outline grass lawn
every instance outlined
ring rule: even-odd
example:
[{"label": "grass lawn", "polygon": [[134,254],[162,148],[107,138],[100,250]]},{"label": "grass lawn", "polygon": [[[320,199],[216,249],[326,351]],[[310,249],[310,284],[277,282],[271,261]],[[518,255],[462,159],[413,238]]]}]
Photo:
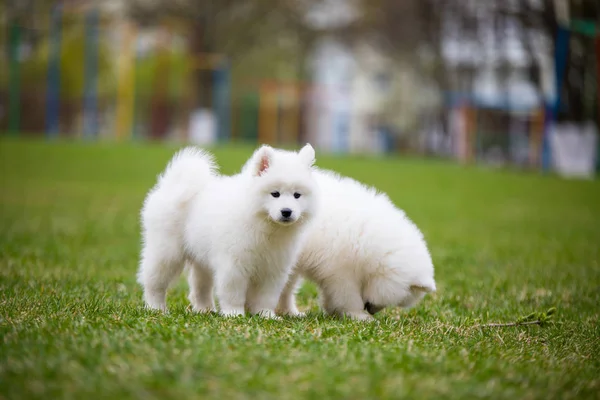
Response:
[{"label": "grass lawn", "polygon": [[[138,217],[143,198],[176,148],[156,145],[97,145],[1,140],[0,147],[0,399],[41,398],[48,399],[129,398],[160,399],[221,398],[276,399],[299,398],[460,398],[600,398],[600,182],[563,181],[553,177],[464,167],[444,162],[401,159],[318,157],[317,164],[370,183],[384,191],[420,226],[427,238],[435,262],[438,291],[412,310],[389,309],[379,314],[375,323],[357,323],[328,317],[319,312],[315,287],[307,283],[300,292],[300,307],[311,311],[307,318],[274,321],[251,317],[226,319],[213,315],[196,315],[188,311],[187,288],[182,280],[169,295],[170,315],[145,310],[135,278],[140,240]],[[216,156],[227,174],[236,171],[253,150],[248,147],[216,148]],[[545,326],[482,327],[477,325],[498,322],[512,322],[532,312],[543,312],[554,306],[558,311]]]}]

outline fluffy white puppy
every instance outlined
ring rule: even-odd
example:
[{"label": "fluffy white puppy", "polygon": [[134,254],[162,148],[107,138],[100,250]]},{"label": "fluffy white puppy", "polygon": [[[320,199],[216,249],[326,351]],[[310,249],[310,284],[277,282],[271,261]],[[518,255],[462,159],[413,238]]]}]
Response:
[{"label": "fluffy white puppy", "polygon": [[320,193],[320,212],[311,228],[295,269],[282,293],[277,310],[281,314],[298,315],[294,294],[299,277],[304,277],[316,283],[320,289],[322,306],[326,312],[358,319],[372,319],[372,315],[387,306],[409,307],[415,304],[428,292],[435,291],[434,268],[426,243],[421,232],[408,218],[403,211],[395,207],[386,195],[349,178],[343,177],[329,171],[315,170],[314,174],[318,182]]},{"label": "fluffy white puppy", "polygon": [[272,317],[281,292],[298,255],[303,237],[317,205],[316,186],[312,173],[315,156],[313,148],[308,144],[297,153],[274,149],[266,145],[257,150],[238,175],[230,176],[218,176],[211,154],[191,147],[177,153],[146,198],[142,211],[143,243],[138,279],[144,290],[144,298],[148,307],[166,311],[166,292],[170,283],[188,266],[189,298],[195,311],[214,310],[213,289],[214,285],[222,314],[233,316],[243,314],[246,307],[250,313]]}]

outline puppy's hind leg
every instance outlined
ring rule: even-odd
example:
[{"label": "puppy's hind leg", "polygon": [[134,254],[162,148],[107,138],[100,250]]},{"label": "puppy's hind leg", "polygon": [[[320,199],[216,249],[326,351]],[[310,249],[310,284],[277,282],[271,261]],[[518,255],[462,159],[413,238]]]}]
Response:
[{"label": "puppy's hind leg", "polygon": [[281,315],[298,316],[302,316],[305,314],[298,310],[295,299],[295,295],[299,285],[300,275],[294,271],[289,277],[283,290],[279,298],[279,302],[276,309],[276,313]]},{"label": "puppy's hind leg", "polygon": [[189,270],[188,279],[189,286],[190,288],[189,299],[195,312],[209,312],[214,310],[213,287],[213,273],[210,269],[192,261],[188,261]]},{"label": "puppy's hind leg", "polygon": [[166,297],[166,293],[169,286],[174,279],[181,274],[183,267],[183,260],[178,257],[174,257],[168,258],[161,254],[157,254],[144,249],[140,269],[138,273],[138,281],[143,287],[145,304],[150,308],[167,312]]},{"label": "puppy's hind leg", "polygon": [[337,280],[333,280],[322,285],[322,305],[327,313],[350,318],[357,320],[373,320],[373,318],[368,312],[364,310],[364,304],[359,287],[354,282]]}]

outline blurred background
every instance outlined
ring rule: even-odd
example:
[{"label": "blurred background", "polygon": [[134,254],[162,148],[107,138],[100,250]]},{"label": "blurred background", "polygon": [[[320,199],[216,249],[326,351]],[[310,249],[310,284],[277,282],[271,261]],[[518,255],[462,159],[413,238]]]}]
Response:
[{"label": "blurred background", "polygon": [[0,9],[0,131],[13,136],[125,141],[144,140],[195,143],[205,145],[226,142],[266,143],[279,146],[296,146],[310,141],[319,151],[336,153],[411,154],[535,170],[556,171],[565,176],[593,177],[598,169],[598,125],[600,121],[600,2],[596,0],[123,0],[1,0]]}]

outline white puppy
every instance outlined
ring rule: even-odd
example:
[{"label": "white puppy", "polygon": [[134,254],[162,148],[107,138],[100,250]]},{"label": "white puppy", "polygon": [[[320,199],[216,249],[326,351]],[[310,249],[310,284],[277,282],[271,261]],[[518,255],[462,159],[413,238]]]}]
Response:
[{"label": "white puppy", "polygon": [[277,311],[282,314],[299,315],[295,302],[294,293],[299,276],[304,277],[316,283],[320,289],[322,305],[326,312],[358,319],[372,319],[372,315],[387,306],[409,307],[415,304],[428,292],[435,291],[434,270],[431,258],[422,234],[403,212],[394,206],[387,196],[352,179],[343,177],[329,171],[315,170],[314,174],[317,180],[321,196],[320,212],[311,228],[296,267],[281,296]]},{"label": "white puppy", "polygon": [[143,244],[138,280],[144,288],[144,299],[149,307],[166,311],[166,292],[169,285],[182,271],[186,263],[189,270],[190,301],[195,311],[213,311],[213,281],[222,314],[233,316],[243,314],[246,308],[252,313],[272,317],[281,292],[298,255],[304,234],[317,204],[313,174],[314,150],[308,143],[299,153],[284,151],[265,146],[257,150],[238,175],[230,176],[219,176],[212,158],[207,152],[193,148],[187,148],[176,154],[147,197],[142,210]]}]

